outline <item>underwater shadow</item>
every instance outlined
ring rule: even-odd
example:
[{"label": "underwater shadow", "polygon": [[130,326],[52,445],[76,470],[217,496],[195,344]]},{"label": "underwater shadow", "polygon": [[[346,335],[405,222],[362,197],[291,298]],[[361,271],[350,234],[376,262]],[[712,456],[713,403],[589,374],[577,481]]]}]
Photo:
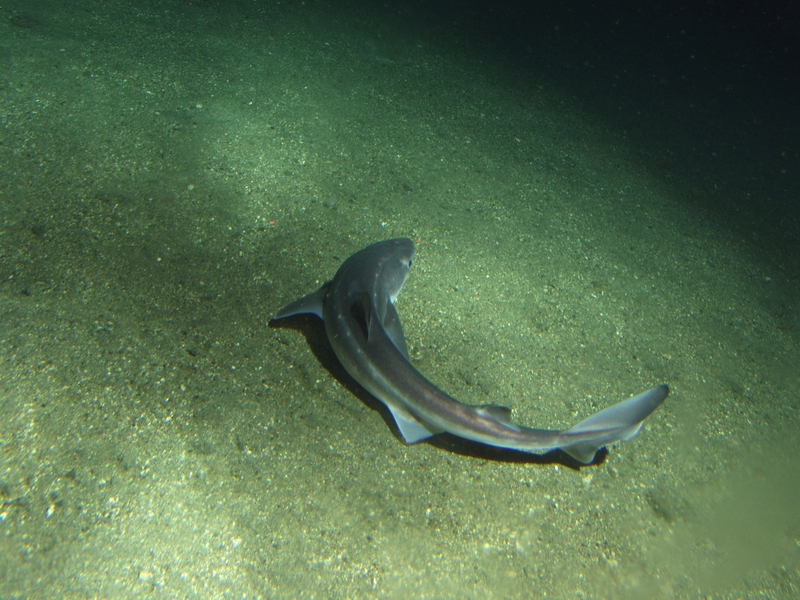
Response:
[{"label": "underwater shadow", "polygon": [[[338,382],[370,409],[378,412],[397,440],[402,444],[407,445],[398,429],[393,416],[386,406],[360,385],[343,367],[336,356],[328,340],[323,323],[320,319],[312,315],[297,315],[278,320],[270,320],[268,326],[272,329],[289,329],[297,331],[304,336],[309,347],[317,360]],[[600,448],[591,464],[584,464],[579,462],[561,450],[554,450],[544,454],[533,454],[517,450],[500,448],[472,441],[447,433],[441,433],[421,442],[460,456],[482,460],[514,464],[560,465],[576,471],[583,467],[598,466],[604,463],[608,453],[607,448]]]}]

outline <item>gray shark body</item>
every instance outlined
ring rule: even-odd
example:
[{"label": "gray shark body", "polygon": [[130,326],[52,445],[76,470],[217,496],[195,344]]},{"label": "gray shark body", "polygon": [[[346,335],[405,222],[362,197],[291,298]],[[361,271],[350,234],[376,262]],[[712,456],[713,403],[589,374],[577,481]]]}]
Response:
[{"label": "gray shark body", "polygon": [[280,319],[302,313],[313,313],[323,319],[329,340],[340,362],[355,380],[387,406],[406,442],[415,443],[444,432],[492,446],[536,453],[561,449],[583,464],[591,463],[598,449],[613,442],[629,439],[638,433],[644,421],[665,399],[669,392],[668,386],[662,385],[600,411],[574,426],[562,431],[529,428],[512,423],[509,408],[494,405],[474,406],[461,403],[438,388],[411,365],[399,317],[393,304],[406,281],[414,256],[414,246],[412,240],[400,238],[376,243],[354,254],[344,262],[332,280],[317,291],[283,308],[273,319]]}]

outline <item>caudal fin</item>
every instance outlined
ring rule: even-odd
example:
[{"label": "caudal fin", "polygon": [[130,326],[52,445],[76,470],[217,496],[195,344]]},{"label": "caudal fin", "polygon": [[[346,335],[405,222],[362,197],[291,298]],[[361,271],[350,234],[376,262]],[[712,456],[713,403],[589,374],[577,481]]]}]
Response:
[{"label": "caudal fin", "polygon": [[[591,463],[600,448],[611,443],[632,438],[639,432],[645,419],[664,401],[669,393],[669,386],[661,385],[596,413],[573,427],[560,433],[568,442],[558,447],[580,462],[586,464]],[[574,436],[580,440],[569,444],[569,438]],[[585,437],[595,431],[596,436]]]}]

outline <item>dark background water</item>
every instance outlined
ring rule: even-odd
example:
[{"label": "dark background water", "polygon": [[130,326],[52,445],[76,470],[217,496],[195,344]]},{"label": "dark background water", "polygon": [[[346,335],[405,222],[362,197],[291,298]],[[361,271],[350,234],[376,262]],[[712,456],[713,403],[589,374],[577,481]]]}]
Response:
[{"label": "dark background water", "polygon": [[692,198],[697,210],[714,213],[740,234],[757,237],[761,247],[790,264],[796,278],[800,196],[800,5],[796,2],[671,2],[644,4],[636,2],[470,2],[411,3],[418,19],[437,22],[442,36],[455,35],[466,49],[509,66],[530,83],[557,86],[578,102],[583,110],[625,134],[643,162],[666,179],[690,179],[699,190]]}]

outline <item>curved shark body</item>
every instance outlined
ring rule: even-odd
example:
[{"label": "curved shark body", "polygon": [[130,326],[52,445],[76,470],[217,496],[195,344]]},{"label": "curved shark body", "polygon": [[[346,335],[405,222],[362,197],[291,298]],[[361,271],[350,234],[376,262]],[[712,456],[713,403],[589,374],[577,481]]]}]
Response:
[{"label": "curved shark body", "polygon": [[563,431],[528,428],[512,423],[510,408],[492,405],[475,406],[463,404],[442,391],[416,370],[410,362],[400,320],[393,304],[408,277],[415,251],[413,242],[405,237],[375,243],[349,257],[342,265],[333,279],[317,291],[283,308],[273,319],[280,319],[302,313],[311,313],[323,318],[327,335],[337,357],[351,376],[390,410],[405,441],[412,444],[444,432],[488,445],[534,453],[560,449],[585,465],[592,462],[598,449],[608,444],[636,436],[645,419],[665,400],[669,392],[668,386],[661,385],[603,410]]}]

